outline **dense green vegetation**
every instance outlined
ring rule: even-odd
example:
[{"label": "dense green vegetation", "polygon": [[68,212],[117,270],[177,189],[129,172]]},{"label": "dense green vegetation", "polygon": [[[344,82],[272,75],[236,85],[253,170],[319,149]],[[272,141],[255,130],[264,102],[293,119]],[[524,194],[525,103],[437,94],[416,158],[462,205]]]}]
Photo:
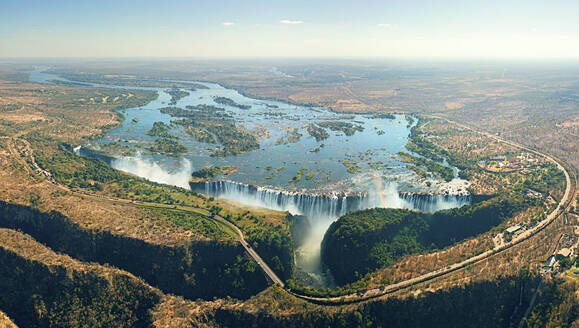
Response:
[{"label": "dense green vegetation", "polygon": [[439,211],[431,214],[401,209],[386,209],[378,208],[352,212],[342,217],[332,224],[324,236],[322,247],[322,258],[331,270],[337,282],[346,283],[362,278],[365,274],[394,263],[409,254],[427,252],[446,247],[464,239],[487,231],[527,207],[533,205],[536,201],[519,196],[499,196],[489,200],[455,209]]},{"label": "dense green vegetation", "polygon": [[219,175],[231,173],[237,168],[233,166],[217,166],[215,167],[203,168],[192,173],[192,177],[191,182],[196,182],[205,181],[213,179]]},{"label": "dense green vegetation", "polygon": [[[220,215],[240,228],[244,233],[246,239],[250,244],[268,264],[282,280],[290,279],[293,273],[294,262],[293,253],[293,243],[289,231],[284,230],[281,225],[273,225],[267,222],[260,221],[260,218],[246,211],[238,215],[220,212],[217,207],[212,211]],[[290,227],[292,218],[289,214],[285,219],[284,224]]]},{"label": "dense green vegetation", "polygon": [[236,103],[235,101],[229,98],[225,97],[214,97],[213,99],[216,103],[228,106],[240,108],[238,109],[249,109],[252,107],[249,105],[244,105]]},{"label": "dense green vegetation", "polygon": [[196,106],[185,106],[188,110],[178,107],[164,107],[160,109],[161,112],[170,115],[174,117],[189,118],[196,119],[208,119],[221,117],[232,118],[229,114],[224,113],[224,109],[217,107],[209,105],[198,105]]},{"label": "dense green vegetation", "polygon": [[217,142],[216,138],[206,130],[204,128],[196,126],[194,121],[190,118],[185,118],[180,120],[174,120],[171,122],[173,125],[177,125],[182,126],[187,134],[195,138],[198,142],[211,143],[213,144]]},{"label": "dense green vegetation", "polygon": [[314,137],[318,143],[319,142],[324,140],[328,138],[329,138],[329,133],[324,129],[313,124],[309,124],[306,128],[306,129],[310,136]]},{"label": "dense green vegetation", "polygon": [[167,155],[177,157],[181,155],[188,149],[172,138],[163,137],[155,140],[149,149],[153,152]]},{"label": "dense green vegetation", "polygon": [[278,226],[274,227],[270,227],[268,232],[261,228],[252,226],[247,226],[244,231],[247,231],[247,240],[252,246],[268,264],[280,279],[285,280],[292,278],[294,264],[293,245],[291,237]]},{"label": "dense green vegetation", "polygon": [[542,165],[542,170],[537,170],[526,176],[525,180],[520,188],[523,193],[530,189],[538,191],[545,195],[550,195],[556,199],[559,200],[563,195],[566,182],[564,173],[553,163],[546,163]]},{"label": "dense green vegetation", "polygon": [[577,293],[577,286],[575,281],[566,281],[562,278],[556,278],[555,280],[546,282],[543,286],[538,296],[537,301],[528,317],[524,321],[522,327],[529,328],[552,327],[576,327],[579,322],[579,296]]},{"label": "dense green vegetation", "polygon": [[210,155],[215,157],[235,155],[257,149],[259,149],[259,144],[256,136],[243,128],[237,126],[235,121],[221,109],[212,106],[202,105],[197,106],[188,106],[189,111],[175,107],[170,107],[162,108],[161,112],[168,114],[174,117],[185,118],[171,122],[183,126],[187,132],[193,135],[201,142],[218,143],[223,146],[215,151]]},{"label": "dense green vegetation", "polygon": [[442,162],[449,154],[446,150],[427,139],[425,135],[422,132],[422,125],[425,121],[421,120],[418,124],[411,128],[411,132],[409,138],[406,148],[411,151],[434,161],[438,162]]},{"label": "dense green vegetation", "polygon": [[301,181],[304,175],[307,171],[309,169],[305,168],[300,168],[296,173],[296,175],[290,179],[289,183],[295,183]]},{"label": "dense green vegetation", "polygon": [[171,99],[169,103],[169,105],[174,105],[181,99],[189,95],[189,92],[184,91],[176,88],[172,88],[164,91],[170,95],[171,95]]},{"label": "dense green vegetation", "polygon": [[[115,235],[105,231],[86,230],[80,227],[68,218],[57,212],[43,213],[27,207],[0,202],[0,226],[12,229],[18,229],[32,236],[40,242],[58,252],[63,252],[82,261],[96,262],[102,264],[110,264],[139,276],[148,283],[166,292],[184,296],[190,299],[232,296],[232,297],[245,298],[255,294],[267,286],[265,278],[254,261],[248,259],[243,248],[237,243],[212,241],[195,241],[179,246],[164,246],[152,244],[138,239]],[[188,222],[202,217],[176,211],[170,216],[158,209],[160,219],[184,227],[188,225],[200,225],[211,228],[202,222]],[[211,230],[217,233],[226,234],[225,228],[221,227]],[[263,238],[269,238],[269,233],[263,233]]]},{"label": "dense green vegetation", "polygon": [[[446,180],[444,181],[449,181],[453,179],[454,175],[453,169],[447,166],[445,166],[434,161],[426,158],[414,156],[410,154],[402,152],[397,153],[402,159],[405,162],[414,164],[417,168],[421,168],[433,174],[437,177]],[[409,168],[413,170],[422,177],[426,177],[422,170],[417,170],[411,167]]]},{"label": "dense green vegetation", "polygon": [[106,276],[91,270],[77,270],[60,266],[49,266],[42,263],[26,259],[0,247],[0,286],[3,290],[0,294],[0,307],[21,327],[151,327],[152,319],[149,311],[159,302],[161,296],[159,292],[151,289],[134,278],[121,274]]},{"label": "dense green vegetation", "polygon": [[256,136],[242,128],[237,127],[235,123],[231,121],[232,122],[224,122],[220,125],[205,125],[206,130],[217,137],[218,141],[222,144],[222,148],[214,151],[210,156],[219,157],[230,156],[258,149],[260,147]]},{"label": "dense green vegetation", "polygon": [[[411,128],[411,132],[409,136],[409,140],[406,146],[407,149],[424,157],[435,162],[443,162],[445,158],[449,164],[460,169],[458,174],[460,178],[469,180],[474,172],[478,171],[477,161],[469,157],[469,154],[465,154],[458,152],[450,152],[429,140],[423,129],[424,125],[428,123],[429,119],[420,118],[417,124]],[[410,126],[415,121],[411,116],[406,116]],[[433,167],[437,166],[431,163],[429,165]]]},{"label": "dense green vegetation", "polygon": [[[407,168],[411,170],[417,174],[419,176],[424,179],[430,178],[431,176],[432,175],[422,169],[414,165],[407,165]],[[428,181],[427,183],[429,183]]]},{"label": "dense green vegetation", "polygon": [[[279,311],[263,310],[256,312],[249,312],[238,310],[218,310],[215,315],[215,321],[220,325],[226,327],[254,327],[258,326],[288,328],[307,327],[369,327],[373,328],[388,327],[441,327],[508,327],[517,325],[532,296],[531,287],[537,286],[537,279],[523,272],[519,275],[504,277],[496,280],[475,282],[462,286],[438,290],[434,292],[423,292],[418,295],[404,298],[391,297],[361,304],[355,308],[333,307],[330,311],[319,308],[306,310],[292,315],[278,315]],[[571,327],[571,323],[577,318],[577,312],[568,311],[561,315],[560,327]],[[280,292],[269,296],[279,302],[281,307],[288,303]],[[522,295],[522,304],[517,312],[513,311],[519,304]],[[530,327],[543,327],[547,326],[538,324]],[[554,307],[561,307],[555,302]],[[554,310],[552,316],[558,315]]]},{"label": "dense green vegetation", "polygon": [[360,132],[364,131],[364,126],[355,124],[349,122],[337,121],[325,121],[317,123],[317,125],[323,128],[327,128],[332,131],[339,132],[343,132],[347,136],[353,136],[356,132]]},{"label": "dense green vegetation", "polygon": [[170,128],[171,127],[163,122],[155,122],[152,127],[146,134],[151,136],[155,136],[167,138],[175,138],[175,136],[169,133]]},{"label": "dense green vegetation", "polygon": [[371,116],[372,119],[390,119],[392,120],[396,118],[394,114],[390,113],[378,113]]},{"label": "dense green vegetation", "polygon": [[276,145],[279,145],[291,143],[295,143],[299,142],[302,136],[302,135],[297,128],[295,128],[290,131],[287,132],[286,135],[280,138],[276,141]]},{"label": "dense green vegetation", "polygon": [[[263,222],[265,218],[254,216],[248,211],[241,214],[233,214],[215,205],[211,204],[205,196],[184,190],[177,187],[162,185],[140,178],[123,174],[96,158],[79,156],[69,151],[65,145],[59,145],[58,151],[39,154],[36,159],[40,166],[50,171],[53,175],[56,181],[73,189],[82,189],[94,192],[102,192],[116,197],[147,202],[154,202],[172,205],[184,205],[201,207],[220,215],[240,227],[248,241],[255,242],[254,247],[273,269],[274,264],[279,271],[274,271],[283,279],[290,279],[293,268],[293,247],[288,231],[284,231],[281,226]],[[215,227],[208,221],[187,222],[187,218],[180,216],[160,218],[159,221],[191,229],[201,234],[209,228],[212,232],[207,235],[220,234],[221,227]],[[34,137],[30,134],[29,139],[40,147],[50,149],[54,146],[51,141],[39,136]],[[237,260],[226,260],[222,262],[215,261],[214,266],[218,263],[234,267]],[[286,169],[282,166],[278,171]]]}]

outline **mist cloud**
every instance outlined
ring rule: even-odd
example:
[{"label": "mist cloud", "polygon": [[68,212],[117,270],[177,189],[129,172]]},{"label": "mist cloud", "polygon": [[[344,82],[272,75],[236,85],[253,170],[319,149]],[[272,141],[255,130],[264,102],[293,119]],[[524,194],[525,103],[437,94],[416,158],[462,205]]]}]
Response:
[{"label": "mist cloud", "polygon": [[112,160],[111,166],[116,169],[127,172],[154,182],[177,186],[186,189],[191,189],[188,182],[193,171],[192,163],[186,159],[182,159],[179,168],[175,170],[163,167],[152,161],[146,160],[138,155],[134,157],[123,157]]}]

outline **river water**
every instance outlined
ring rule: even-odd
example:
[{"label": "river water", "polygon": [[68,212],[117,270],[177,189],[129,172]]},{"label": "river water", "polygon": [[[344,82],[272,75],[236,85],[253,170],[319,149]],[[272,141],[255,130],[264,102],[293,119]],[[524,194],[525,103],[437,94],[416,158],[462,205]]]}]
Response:
[{"label": "river water", "polygon": [[[164,88],[122,86],[106,84],[85,83],[93,87],[154,90],[160,96],[145,106],[125,109],[122,114],[127,118],[121,126],[112,130],[104,137],[81,147],[99,150],[114,142],[119,143],[132,150],[132,156],[114,155],[111,166],[157,182],[174,185],[219,197],[231,199],[247,205],[264,207],[304,215],[308,223],[296,251],[296,266],[302,280],[313,287],[332,286],[332,279],[320,263],[320,244],[326,230],[338,217],[352,210],[375,207],[407,208],[428,211],[457,207],[470,203],[470,197],[463,195],[440,195],[416,196],[415,193],[431,193],[424,183],[419,183],[418,178],[396,154],[405,150],[411,126],[405,115],[397,115],[393,118],[374,118],[368,115],[337,114],[320,108],[299,106],[278,101],[253,99],[214,83],[192,82],[205,88],[180,88],[189,93],[172,106],[183,108],[203,104],[224,108],[236,123],[258,136],[260,149],[234,156],[212,157],[211,153],[218,145],[200,142],[185,133],[179,126],[171,125],[171,131],[188,150],[180,158],[151,153],[147,147],[157,138],[146,134],[156,121],[169,124],[176,119],[158,110],[169,106],[171,97]],[[306,131],[306,125],[325,122],[348,122],[364,128],[349,137],[342,132],[328,130],[330,137],[319,142]],[[193,171],[212,166],[235,166],[238,170],[229,176],[205,183],[190,185],[189,180]],[[55,80],[70,81],[40,69],[30,72],[30,81],[40,83],[50,83]],[[216,97],[225,97],[249,108],[243,109],[214,102]],[[302,136],[293,142],[282,142],[295,128]],[[300,181],[291,181],[299,169],[305,173]],[[357,166],[358,170],[348,172],[348,167]]]}]

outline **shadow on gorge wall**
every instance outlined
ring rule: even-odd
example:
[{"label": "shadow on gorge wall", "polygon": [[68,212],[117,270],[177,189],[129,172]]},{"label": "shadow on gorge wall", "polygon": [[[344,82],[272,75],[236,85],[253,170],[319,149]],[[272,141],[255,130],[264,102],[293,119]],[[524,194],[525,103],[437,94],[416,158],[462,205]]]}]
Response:
[{"label": "shadow on gorge wall", "polygon": [[209,299],[228,296],[244,299],[256,294],[267,287],[266,277],[252,261],[248,259],[243,248],[238,243],[212,242],[200,242],[192,241],[186,245],[173,247],[151,244],[142,240],[116,235],[104,231],[84,230],[61,213],[55,212],[44,213],[26,206],[16,205],[0,201],[0,227],[20,230],[56,251],[64,253],[82,261],[96,262],[102,264],[109,264],[132,273],[165,292],[183,296],[189,299]]}]

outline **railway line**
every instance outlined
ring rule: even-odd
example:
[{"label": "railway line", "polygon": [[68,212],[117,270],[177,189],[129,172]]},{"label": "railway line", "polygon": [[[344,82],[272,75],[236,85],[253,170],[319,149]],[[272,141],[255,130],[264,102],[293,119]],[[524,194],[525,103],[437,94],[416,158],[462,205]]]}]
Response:
[{"label": "railway line", "polygon": [[[541,152],[485,132],[478,131],[466,125],[443,118],[431,115],[430,117],[441,119],[460,127],[479,133],[496,140],[541,156],[556,164],[564,173],[566,180],[566,187],[565,192],[556,209],[534,227],[520,234],[509,242],[455,264],[409,279],[396,283],[382,286],[368,290],[345,295],[330,297],[315,297],[301,294],[289,289],[282,289],[296,297],[313,303],[331,305],[352,303],[365,301],[388,295],[406,288],[438,278],[462,270],[471,265],[476,264],[503,253],[508,250],[521,244],[542,231],[568,210],[576,187],[576,178],[573,171],[570,175],[567,165],[560,160]],[[234,224],[222,217],[205,209],[180,205],[179,209],[187,209],[202,213],[214,220],[229,227],[237,234],[237,238],[248,254],[260,267],[271,281],[283,288],[286,286],[282,281],[245,239],[242,231]],[[82,195],[115,201],[136,204],[167,207],[166,204],[143,202],[80,192]],[[40,171],[49,178],[50,182],[65,190],[79,193],[59,184],[52,178],[51,174],[36,163],[30,146],[24,141],[30,153],[29,155]]]}]

